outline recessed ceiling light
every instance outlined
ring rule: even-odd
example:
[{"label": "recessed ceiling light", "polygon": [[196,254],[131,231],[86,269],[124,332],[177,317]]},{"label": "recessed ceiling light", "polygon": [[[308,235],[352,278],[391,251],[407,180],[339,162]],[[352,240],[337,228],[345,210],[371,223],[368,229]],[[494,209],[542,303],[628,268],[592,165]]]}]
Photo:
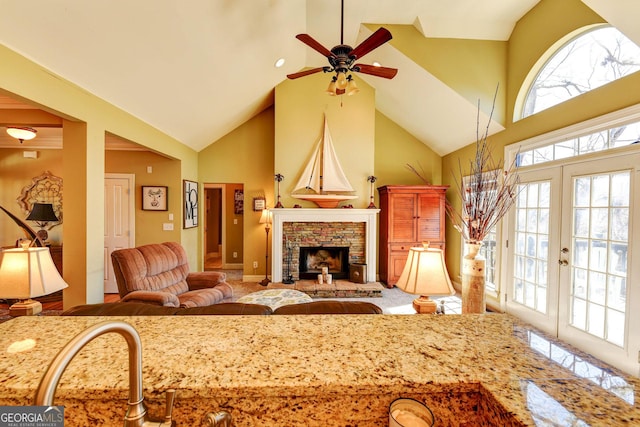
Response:
[{"label": "recessed ceiling light", "polygon": [[274,66],[277,68],[279,68],[283,66],[285,62],[285,60],[284,58],[280,58],[275,62]]},{"label": "recessed ceiling light", "polygon": [[380,67],[381,65],[379,62],[375,61],[372,63],[373,66]]}]

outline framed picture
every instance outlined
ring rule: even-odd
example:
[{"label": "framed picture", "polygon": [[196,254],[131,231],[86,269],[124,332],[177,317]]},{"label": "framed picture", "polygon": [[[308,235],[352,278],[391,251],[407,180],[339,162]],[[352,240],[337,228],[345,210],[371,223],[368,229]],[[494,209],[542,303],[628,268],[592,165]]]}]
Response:
[{"label": "framed picture", "polygon": [[168,211],[168,186],[142,186],[142,210],[161,211]]},{"label": "framed picture", "polygon": [[261,211],[266,208],[266,201],[264,197],[254,197],[253,200],[253,211],[257,211],[255,212]]},{"label": "framed picture", "polygon": [[184,224],[183,228],[192,228],[198,226],[198,183],[193,181],[183,180],[183,194],[184,200],[183,204],[184,208],[183,216],[184,220]]},{"label": "framed picture", "polygon": [[234,191],[234,214],[243,214],[243,209],[244,195],[243,190],[237,189],[235,190]]}]

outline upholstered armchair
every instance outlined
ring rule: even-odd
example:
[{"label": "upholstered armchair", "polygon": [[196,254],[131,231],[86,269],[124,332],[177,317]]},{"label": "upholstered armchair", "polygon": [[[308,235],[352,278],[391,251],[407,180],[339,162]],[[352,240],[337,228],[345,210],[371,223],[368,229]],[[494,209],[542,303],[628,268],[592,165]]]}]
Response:
[{"label": "upholstered armchair", "polygon": [[232,288],[226,281],[226,273],[210,271],[202,272],[189,272],[187,257],[185,250],[180,244],[173,242],[166,242],[161,244],[153,244],[113,251],[111,256],[116,280],[121,301],[140,302],[171,307],[195,307],[215,304],[232,297]]}]

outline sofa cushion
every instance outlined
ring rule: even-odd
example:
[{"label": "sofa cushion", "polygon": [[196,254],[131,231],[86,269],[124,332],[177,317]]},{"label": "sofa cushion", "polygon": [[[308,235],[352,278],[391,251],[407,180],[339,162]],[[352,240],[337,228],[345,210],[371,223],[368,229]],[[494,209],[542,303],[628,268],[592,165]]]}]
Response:
[{"label": "sofa cushion", "polygon": [[281,306],[276,309],[273,314],[280,315],[315,314],[382,314],[383,312],[381,308],[372,303],[361,301],[347,301],[324,300]]},{"label": "sofa cushion", "polygon": [[213,314],[218,315],[269,315],[273,313],[273,311],[269,306],[258,304],[232,302],[230,303],[222,303],[206,307],[191,307],[179,309],[176,314],[183,315],[209,315]]},{"label": "sofa cushion", "polygon": [[117,302],[113,303],[91,304],[80,305],[73,307],[60,314],[63,316],[140,316],[145,315],[149,316],[168,315],[173,315],[180,308],[155,305],[136,302]]},{"label": "sofa cushion", "polygon": [[257,304],[227,303],[222,303],[204,307],[181,308],[175,307],[169,307],[133,302],[116,302],[114,303],[89,304],[73,307],[63,312],[61,316],[157,316],[180,315],[268,315],[272,313],[271,307]]}]

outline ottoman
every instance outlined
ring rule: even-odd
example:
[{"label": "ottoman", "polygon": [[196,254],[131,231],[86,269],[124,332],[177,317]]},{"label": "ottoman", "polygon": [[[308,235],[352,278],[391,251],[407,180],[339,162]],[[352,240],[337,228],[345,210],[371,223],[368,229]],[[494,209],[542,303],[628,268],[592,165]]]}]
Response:
[{"label": "ottoman", "polygon": [[248,294],[239,298],[236,302],[243,303],[247,303],[267,305],[268,306],[275,310],[279,307],[286,305],[309,302],[313,301],[311,297],[305,293],[296,290],[286,289],[269,289]]}]

